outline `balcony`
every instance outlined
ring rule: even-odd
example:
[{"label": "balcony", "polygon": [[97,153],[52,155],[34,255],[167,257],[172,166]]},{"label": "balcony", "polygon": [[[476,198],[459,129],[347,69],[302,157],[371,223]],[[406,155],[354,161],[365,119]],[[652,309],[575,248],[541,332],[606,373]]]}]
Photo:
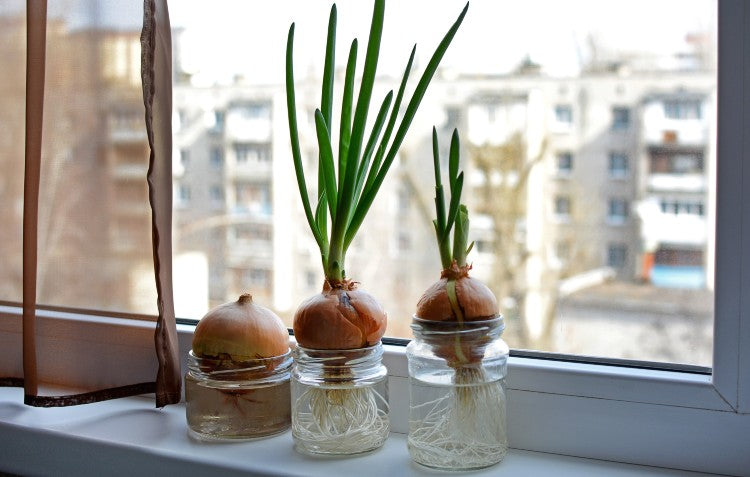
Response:
[{"label": "balcony", "polygon": [[681,174],[655,173],[649,175],[647,181],[649,191],[672,192],[684,192],[701,193],[706,191],[706,179],[704,175],[700,174]]},{"label": "balcony", "polygon": [[225,131],[225,137],[231,141],[256,142],[270,142],[272,138],[272,124],[270,118],[246,118],[239,114],[229,113],[226,118]]},{"label": "balcony", "polygon": [[707,240],[707,222],[705,216],[686,214],[657,213],[652,215],[642,221],[642,236],[646,244],[668,244],[701,247],[705,245]]},{"label": "balcony", "polygon": [[643,129],[645,142],[650,145],[656,145],[669,144],[695,146],[706,146],[709,141],[708,121],[702,117],[669,118],[664,114],[664,105],[660,102],[647,104],[644,110],[643,119]]}]

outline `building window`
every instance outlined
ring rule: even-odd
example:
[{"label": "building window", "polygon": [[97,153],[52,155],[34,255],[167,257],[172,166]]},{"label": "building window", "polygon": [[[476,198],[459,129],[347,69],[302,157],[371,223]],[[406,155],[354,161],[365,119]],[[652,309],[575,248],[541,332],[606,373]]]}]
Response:
[{"label": "building window", "polygon": [[402,253],[407,252],[411,250],[411,240],[409,234],[405,231],[399,231],[397,234],[397,252]]},{"label": "building window", "polygon": [[557,259],[562,262],[569,260],[570,256],[570,243],[565,240],[561,240],[556,243],[555,250],[555,254]]},{"label": "building window", "polygon": [[702,119],[702,103],[698,100],[668,100],[663,102],[664,112],[664,116],[669,119],[681,120],[692,119]]},{"label": "building window", "polygon": [[630,109],[625,107],[612,107],[612,130],[623,130],[629,128],[630,124]]},{"label": "building window", "polygon": [[225,111],[215,110],[214,113],[214,119],[213,132],[220,132],[224,130],[225,120]]},{"label": "building window", "polygon": [[177,194],[176,201],[178,205],[185,205],[190,201],[191,197],[191,190],[190,186],[183,184],[177,185]]},{"label": "building window", "polygon": [[224,160],[224,154],[223,147],[219,146],[211,147],[210,154],[210,163],[211,167],[215,169],[219,169],[222,167]]},{"label": "building window", "polygon": [[555,216],[559,219],[569,219],[571,210],[571,202],[569,196],[557,196],[554,200],[554,210]]},{"label": "building window", "polygon": [[609,154],[608,169],[608,174],[610,178],[622,178],[628,176],[629,166],[628,155],[618,152],[612,152]]},{"label": "building window", "polygon": [[219,185],[212,185],[209,191],[211,200],[215,202],[222,202],[224,198],[224,193],[223,188]]},{"label": "building window", "polygon": [[611,224],[621,224],[625,222],[628,216],[628,201],[624,199],[618,198],[610,198],[608,204],[607,221]]},{"label": "building window", "polygon": [[247,104],[237,108],[244,119],[271,119],[271,109],[269,104],[259,103],[253,104]]},{"label": "building window", "polygon": [[241,285],[246,287],[249,286],[261,288],[267,288],[270,283],[270,271],[266,269],[256,268],[252,268],[244,271],[242,275],[242,279],[243,283]]},{"label": "building window", "polygon": [[496,121],[497,105],[492,103],[486,105],[486,107],[488,122],[493,123]]},{"label": "building window", "polygon": [[459,107],[447,107],[445,111],[446,115],[446,126],[449,128],[454,128],[459,126],[461,117],[461,112]]},{"label": "building window", "polygon": [[402,216],[407,214],[410,208],[411,202],[411,193],[409,189],[403,187],[399,189],[397,195],[397,214]]},{"label": "building window", "polygon": [[317,273],[311,270],[307,270],[305,273],[305,282],[308,289],[315,288],[318,284],[318,277]]},{"label": "building window", "polygon": [[568,152],[559,152],[556,157],[556,171],[557,175],[563,176],[567,176],[571,174],[573,167],[573,157],[572,153]]},{"label": "building window", "polygon": [[478,253],[492,253],[492,245],[491,241],[479,239],[474,241],[474,250]]},{"label": "building window", "polygon": [[235,186],[235,209],[239,212],[249,212],[264,215],[271,215],[272,209],[271,202],[270,185],[266,183],[237,183]]},{"label": "building window", "polygon": [[663,213],[672,215],[676,215],[680,214],[702,216],[705,214],[705,208],[702,201],[677,200],[665,199],[660,200],[660,208]]},{"label": "building window", "polygon": [[627,246],[623,244],[619,243],[612,243],[608,245],[607,256],[607,265],[611,267],[619,269],[624,267],[627,257]]},{"label": "building window", "polygon": [[190,159],[190,151],[186,149],[180,149],[179,153],[180,155],[180,165],[184,168],[185,168],[189,165]]},{"label": "building window", "polygon": [[572,106],[565,104],[562,105],[556,105],[554,109],[555,116],[555,120],[558,124],[570,126],[573,122]]},{"label": "building window", "polygon": [[685,152],[677,154],[667,151],[656,150],[651,152],[649,160],[650,168],[650,173],[663,174],[702,174],[704,170],[704,158],[702,152]]},{"label": "building window", "polygon": [[270,149],[268,145],[254,144],[241,143],[234,145],[236,159],[238,163],[245,163],[249,161],[262,162],[266,162],[270,161]]}]

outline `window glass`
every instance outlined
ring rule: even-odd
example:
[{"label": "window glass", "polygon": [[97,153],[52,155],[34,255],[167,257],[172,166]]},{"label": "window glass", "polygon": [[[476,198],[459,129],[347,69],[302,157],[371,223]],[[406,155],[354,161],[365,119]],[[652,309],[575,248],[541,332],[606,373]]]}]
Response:
[{"label": "window glass", "polygon": [[626,107],[613,107],[612,110],[612,128],[617,130],[618,129],[627,129],[630,125],[630,109]]},{"label": "window glass", "polygon": [[[507,321],[506,339],[515,348],[711,366],[712,351],[716,72],[716,0],[603,2],[594,0],[502,2],[475,0],[426,95],[379,196],[347,255],[347,274],[379,299],[389,314],[388,336],[411,337],[409,323],[421,293],[440,276],[439,256],[434,241],[431,130],[437,127],[444,161],[453,128],[461,134],[465,201],[470,211],[473,273],[495,292]],[[329,2],[293,0],[268,4],[254,28],[247,28],[247,20],[261,15],[251,2],[221,0],[208,9],[194,2],[172,2],[170,12],[175,31],[175,107],[183,127],[174,136],[175,148],[190,150],[190,166],[178,180],[193,187],[192,205],[175,209],[175,254],[202,253],[209,269],[193,275],[198,289],[207,291],[210,306],[231,300],[242,290],[256,291],[290,325],[297,305],[323,287],[319,253],[307,225],[297,192],[289,145],[284,88],[284,50],[289,24],[296,21],[295,60],[301,148],[311,198],[316,196],[318,152],[313,117],[319,98]],[[413,42],[421,66],[465,3],[459,0],[436,2],[426,18],[422,1],[388,2],[375,102],[396,87]],[[338,3],[337,68],[342,72],[349,42],[358,33],[361,46],[366,39],[370,10],[351,0],[342,0]],[[208,184],[220,184],[224,191],[217,209],[200,208],[197,196]],[[194,291],[177,288],[177,301]],[[206,311],[195,309],[189,315],[196,319]]]},{"label": "window glass", "polygon": [[573,168],[573,155],[569,152],[563,152],[557,154],[557,171],[558,175],[566,176],[570,174]]},{"label": "window glass", "polygon": [[[39,304],[140,313],[157,314],[151,241],[151,214],[148,204],[146,177],[149,155],[145,127],[141,73],[140,34],[143,2],[131,1],[101,3],[82,0],[49,3],[48,10],[46,68],[38,237],[37,300]],[[0,4],[0,193],[0,300],[21,301],[21,275],[23,199],[26,29],[25,1],[7,0]]]},{"label": "window glass", "polygon": [[608,168],[609,176],[612,178],[622,178],[628,175],[628,157],[625,153],[612,152],[609,156]]}]

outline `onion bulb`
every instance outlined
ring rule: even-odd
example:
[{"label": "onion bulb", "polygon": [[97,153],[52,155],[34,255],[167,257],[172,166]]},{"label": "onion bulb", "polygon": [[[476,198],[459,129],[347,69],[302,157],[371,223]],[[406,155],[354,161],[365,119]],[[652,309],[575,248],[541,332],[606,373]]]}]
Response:
[{"label": "onion bulb", "polygon": [[387,320],[386,313],[372,295],[362,290],[358,290],[356,282],[346,280],[332,284],[326,279],[322,292],[304,301],[296,311],[293,324],[295,338],[300,346],[311,349],[354,349],[373,346],[379,342],[385,331]]},{"label": "onion bulb", "polygon": [[223,359],[240,362],[283,355],[289,351],[289,335],[280,318],[270,310],[254,303],[250,294],[242,294],[237,301],[223,304],[212,309],[200,320],[193,335],[192,348],[194,354],[200,358]]},{"label": "onion bulb", "polygon": [[454,260],[451,268],[442,271],[441,278],[427,289],[420,299],[417,305],[416,316],[421,319],[436,321],[477,321],[495,318],[499,312],[498,304],[494,295],[486,285],[477,279],[470,277],[468,273],[470,265],[459,267]]}]

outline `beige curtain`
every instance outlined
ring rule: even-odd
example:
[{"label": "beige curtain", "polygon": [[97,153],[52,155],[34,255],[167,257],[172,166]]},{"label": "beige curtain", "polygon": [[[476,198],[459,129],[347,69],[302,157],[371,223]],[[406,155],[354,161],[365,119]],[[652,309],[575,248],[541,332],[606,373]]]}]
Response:
[{"label": "beige curtain", "polygon": [[[171,164],[171,32],[166,0],[144,0],[143,25],[141,36],[141,76],[146,130],[150,152],[147,178],[149,202],[151,206],[151,225],[154,269],[156,282],[158,316],[155,329],[155,346],[159,364],[155,381],[131,384],[72,395],[40,395],[37,364],[36,321],[38,282],[38,261],[40,218],[40,192],[45,192],[42,177],[43,122],[45,107],[45,75],[50,59],[47,55],[47,34],[48,30],[47,5],[46,0],[27,0],[26,9],[26,68],[25,167],[23,201],[23,378],[7,378],[0,381],[4,385],[23,385],[26,404],[45,407],[74,405],[139,394],[155,392],[157,407],[180,402],[181,386],[172,286],[171,237],[171,209],[172,205]],[[95,182],[97,177],[83,178]]]}]

